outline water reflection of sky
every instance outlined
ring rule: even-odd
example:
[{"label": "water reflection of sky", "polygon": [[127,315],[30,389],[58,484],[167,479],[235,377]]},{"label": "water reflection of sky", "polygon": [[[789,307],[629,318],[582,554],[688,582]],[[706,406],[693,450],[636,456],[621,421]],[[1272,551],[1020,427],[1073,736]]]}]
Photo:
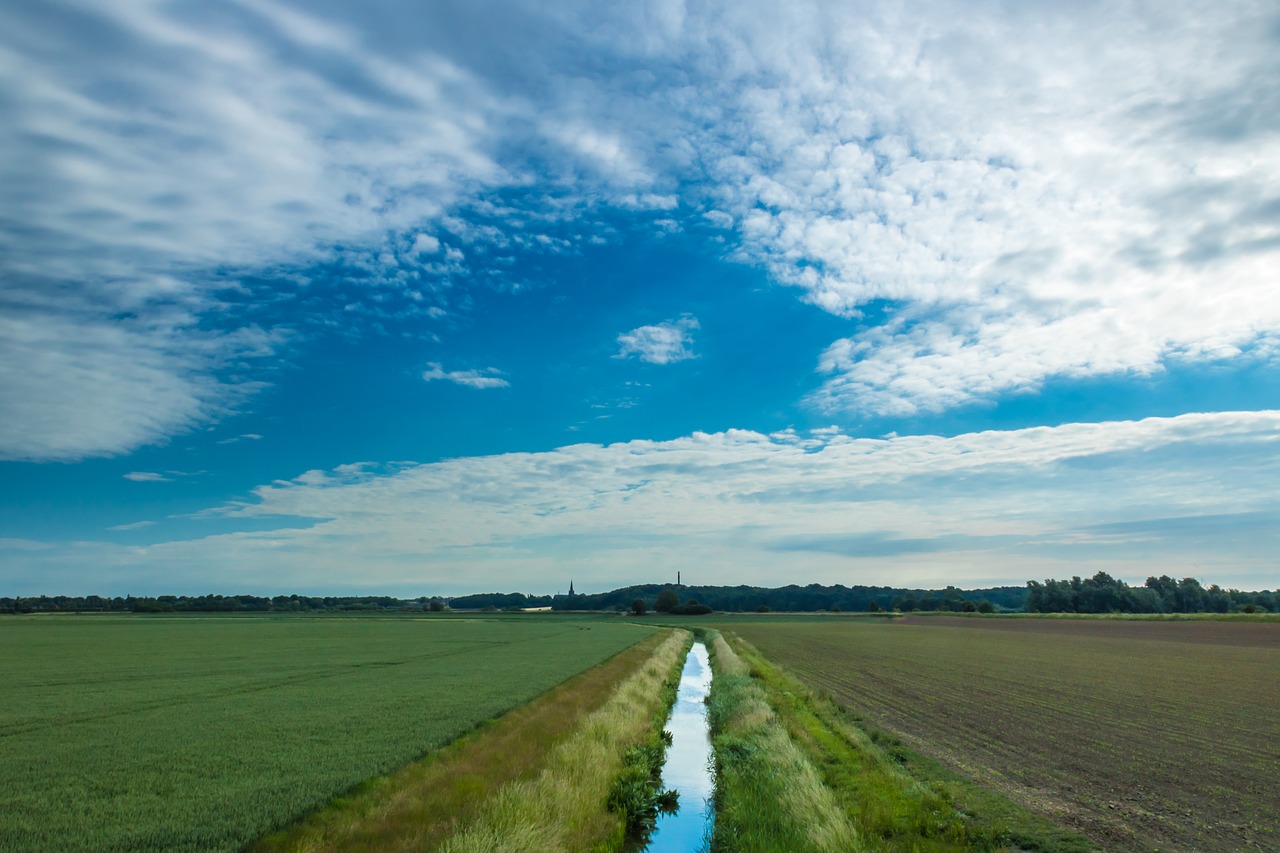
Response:
[{"label": "water reflection of sky", "polygon": [[702,848],[707,825],[713,786],[711,770],[711,750],[707,728],[705,699],[710,689],[711,673],[707,648],[701,643],[696,643],[688,654],[682,673],[676,701],[665,729],[673,735],[662,774],[663,789],[676,789],[679,793],[679,809],[675,814],[660,816],[646,851],[650,853],[692,853]]}]

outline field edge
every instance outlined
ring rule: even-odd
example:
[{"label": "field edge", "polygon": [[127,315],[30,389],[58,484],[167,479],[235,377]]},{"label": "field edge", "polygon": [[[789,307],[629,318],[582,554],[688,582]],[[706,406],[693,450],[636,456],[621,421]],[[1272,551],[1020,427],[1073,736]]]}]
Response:
[{"label": "field edge", "polygon": [[543,770],[551,749],[571,734],[582,718],[601,707],[626,679],[644,666],[671,631],[660,628],[598,664],[571,677],[525,703],[476,724],[472,731],[392,772],[362,782],[290,824],[269,833],[245,847],[246,853],[320,853],[327,851],[431,850],[478,814],[482,806],[508,783],[533,776]]}]

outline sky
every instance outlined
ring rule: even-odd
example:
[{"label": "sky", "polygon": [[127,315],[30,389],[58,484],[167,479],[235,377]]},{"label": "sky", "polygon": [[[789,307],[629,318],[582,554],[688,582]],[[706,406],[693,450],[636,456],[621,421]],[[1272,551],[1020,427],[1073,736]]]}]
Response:
[{"label": "sky", "polygon": [[656,2],[208,0],[198,2],[11,0],[0,7],[0,594],[450,594],[484,591],[591,592],[682,577],[686,584],[848,584],[982,587],[1106,572],[1135,584],[1161,573],[1244,589],[1280,588],[1280,6],[1270,2]]}]

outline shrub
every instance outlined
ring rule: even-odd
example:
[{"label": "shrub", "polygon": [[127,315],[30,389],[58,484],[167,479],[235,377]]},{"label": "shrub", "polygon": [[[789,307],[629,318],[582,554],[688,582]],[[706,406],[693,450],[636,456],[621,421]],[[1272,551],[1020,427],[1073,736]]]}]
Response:
[{"label": "shrub", "polygon": [[712,607],[698,603],[695,599],[689,602],[673,607],[669,612],[673,615],[705,615],[713,612]]}]

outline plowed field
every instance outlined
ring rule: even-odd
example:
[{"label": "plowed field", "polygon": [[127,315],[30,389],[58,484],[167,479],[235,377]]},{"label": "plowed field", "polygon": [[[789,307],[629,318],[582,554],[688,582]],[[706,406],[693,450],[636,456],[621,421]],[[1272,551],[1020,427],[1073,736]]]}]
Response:
[{"label": "plowed field", "polygon": [[1280,623],[1122,621],[918,617],[901,619],[736,620],[724,624],[815,688],[829,692],[875,727],[899,735],[906,743],[1088,836],[1108,850],[1199,850],[1280,849]]}]

